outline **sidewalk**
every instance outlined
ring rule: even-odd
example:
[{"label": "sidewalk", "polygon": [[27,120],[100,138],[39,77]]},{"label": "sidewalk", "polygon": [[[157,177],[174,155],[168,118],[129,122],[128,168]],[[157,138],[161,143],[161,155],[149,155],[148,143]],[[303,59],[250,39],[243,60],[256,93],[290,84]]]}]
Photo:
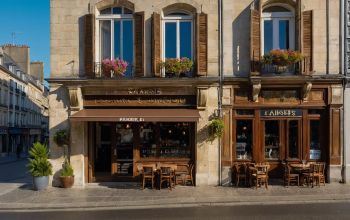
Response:
[{"label": "sidewalk", "polygon": [[[25,185],[15,189],[5,194],[0,195],[0,210],[22,210],[26,209],[35,210],[80,209],[128,209],[151,208],[207,206],[230,205],[267,204],[281,204],[296,203],[321,202],[350,201],[350,185],[332,183],[325,186],[312,188],[291,186],[288,189],[280,185],[271,185],[268,190],[263,188],[259,189],[251,188],[219,187],[201,187],[177,186],[171,191],[167,189],[158,190],[154,189],[150,189],[140,190],[136,185],[125,185],[121,186],[104,184],[105,185],[90,184],[84,188],[63,189],[59,188],[51,187],[44,191],[39,192],[31,190],[31,185]],[[2,186],[0,184],[0,191]]]}]

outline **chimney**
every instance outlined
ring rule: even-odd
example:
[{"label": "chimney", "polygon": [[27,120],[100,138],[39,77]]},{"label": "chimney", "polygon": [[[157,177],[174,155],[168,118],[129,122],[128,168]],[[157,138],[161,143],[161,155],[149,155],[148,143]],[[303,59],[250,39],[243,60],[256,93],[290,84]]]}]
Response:
[{"label": "chimney", "polygon": [[30,74],[30,49],[28,46],[24,45],[14,45],[8,44],[2,46],[3,50],[3,52],[7,54],[9,56],[16,62],[23,72]]},{"label": "chimney", "polygon": [[39,61],[35,61],[37,62],[31,62],[30,65],[30,75],[34,77],[40,81],[41,82],[43,82],[44,74],[44,63]]}]

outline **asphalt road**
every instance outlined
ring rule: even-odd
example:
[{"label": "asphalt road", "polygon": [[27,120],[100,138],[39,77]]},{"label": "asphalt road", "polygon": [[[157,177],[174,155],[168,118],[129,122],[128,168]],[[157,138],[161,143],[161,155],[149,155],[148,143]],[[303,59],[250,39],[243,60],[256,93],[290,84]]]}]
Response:
[{"label": "asphalt road", "polygon": [[188,208],[175,208],[128,210],[101,210],[89,211],[85,210],[81,211],[64,211],[20,212],[0,212],[0,219],[3,220],[47,220],[71,220],[89,220],[96,219],[100,220],[123,219],[131,220],[134,219],[163,219],[219,219],[232,219],[263,220],[267,219],[272,220],[276,219],[281,220],[300,220],[304,219],[311,220],[329,220],[327,219],[336,220],[350,220],[350,200],[349,202],[335,203],[298,204],[278,205],[267,205],[225,206],[212,206]]}]

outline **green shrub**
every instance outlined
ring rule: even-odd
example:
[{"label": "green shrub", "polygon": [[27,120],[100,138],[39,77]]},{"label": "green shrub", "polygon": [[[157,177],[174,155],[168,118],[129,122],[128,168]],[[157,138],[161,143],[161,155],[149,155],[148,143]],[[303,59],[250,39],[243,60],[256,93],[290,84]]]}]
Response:
[{"label": "green shrub", "polygon": [[36,158],[43,158],[47,159],[48,157],[48,149],[46,145],[44,144],[39,143],[41,142],[35,142],[37,143],[33,143],[33,145],[29,151],[29,153],[30,157],[35,159]]},{"label": "green shrub", "polygon": [[74,172],[73,168],[69,162],[67,161],[65,161],[62,166],[61,176],[63,177],[74,176]]},{"label": "green shrub", "polygon": [[221,138],[223,136],[224,130],[224,124],[223,120],[219,118],[214,118],[216,119],[211,120],[209,125],[208,127],[209,139],[212,141],[217,138]]},{"label": "green shrub", "polygon": [[61,146],[68,145],[69,143],[69,138],[68,131],[64,129],[57,131],[54,136],[53,138],[55,143],[59,146]]},{"label": "green shrub", "polygon": [[29,159],[28,169],[30,174],[35,177],[47,176],[52,175],[52,164],[45,158],[36,158],[34,159]]},{"label": "green shrub", "polygon": [[48,160],[49,153],[46,145],[39,143],[41,142],[35,142],[29,152],[30,156],[29,162],[27,165],[28,170],[31,175],[35,177],[46,176],[52,175],[52,165]]}]

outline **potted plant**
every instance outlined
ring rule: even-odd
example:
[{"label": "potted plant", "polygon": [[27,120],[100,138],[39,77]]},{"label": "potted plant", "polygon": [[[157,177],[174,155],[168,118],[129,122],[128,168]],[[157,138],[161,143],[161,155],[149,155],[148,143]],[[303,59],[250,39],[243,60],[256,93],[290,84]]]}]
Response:
[{"label": "potted plant", "polygon": [[177,58],[170,58],[166,59],[163,63],[162,61],[160,65],[162,68],[165,68],[165,72],[167,76],[175,76],[179,77],[183,74],[189,73],[190,72],[193,65],[193,61],[188,58],[184,57],[179,59]]},{"label": "potted plant", "polygon": [[68,160],[64,160],[66,161],[63,163],[61,172],[60,176],[61,186],[64,188],[71,188],[73,186],[74,182],[74,172],[73,168],[69,162]]},{"label": "potted plant", "polygon": [[208,126],[208,130],[209,140],[213,141],[214,140],[217,138],[221,138],[223,136],[224,130],[224,123],[223,119],[219,118],[213,118],[215,119],[211,120]]},{"label": "potted plant", "polygon": [[63,151],[64,161],[62,165],[62,168],[60,176],[61,186],[64,188],[71,188],[74,183],[74,178],[73,169],[70,163],[69,156],[69,149],[68,151],[69,145],[69,131],[65,129],[64,129],[57,131],[54,136],[54,140],[57,145],[63,148]]},{"label": "potted plant", "polygon": [[30,158],[29,157],[29,162],[27,166],[30,174],[33,176],[33,183],[34,189],[39,191],[47,188],[49,181],[49,176],[52,175],[52,165],[48,160],[48,149],[46,145],[39,143],[41,142],[35,142],[29,152]]},{"label": "potted plant", "polygon": [[107,77],[123,77],[125,72],[126,72],[128,65],[129,64],[125,61],[119,58],[115,59],[104,59],[102,62],[102,74]]},{"label": "potted plant", "polygon": [[299,62],[303,59],[303,55],[299,52],[292,50],[285,50],[275,49],[266,54],[262,57],[262,63],[265,64],[269,65],[273,65],[276,72],[277,73],[282,73],[287,71],[289,65],[291,65],[295,64]]}]

